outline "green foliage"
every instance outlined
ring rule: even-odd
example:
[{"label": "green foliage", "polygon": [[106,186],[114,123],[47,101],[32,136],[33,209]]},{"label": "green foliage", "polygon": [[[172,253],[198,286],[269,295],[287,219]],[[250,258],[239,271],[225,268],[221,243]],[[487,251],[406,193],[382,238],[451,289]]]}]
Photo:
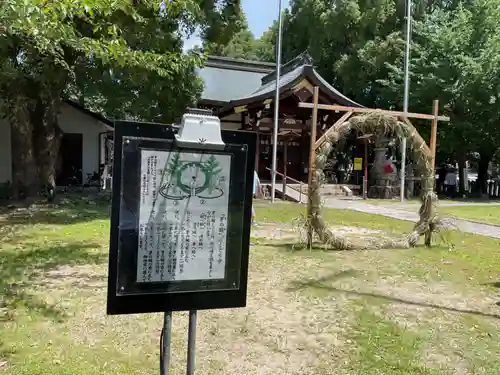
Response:
[{"label": "green foliage", "polygon": [[220,41],[211,41],[205,40],[203,47],[204,52],[210,55],[230,57],[233,58],[249,60],[259,60],[259,57],[257,53],[257,46],[258,40],[256,40],[253,34],[249,29],[247,21],[245,16],[242,13],[239,21],[239,30],[229,39],[221,43]]},{"label": "green foliage", "polygon": [[[412,16],[412,36],[410,70],[410,111],[430,113],[433,99],[440,99],[440,112],[451,116],[451,122],[439,124],[438,145],[438,159],[476,151],[491,157],[500,142],[500,129],[496,107],[500,90],[499,73],[500,47],[499,0],[458,0],[447,2],[431,2],[419,0],[413,2]],[[377,0],[368,2],[360,0],[338,0],[333,2],[329,0],[291,0],[289,9],[284,12],[282,61],[288,61],[307,49],[314,60],[319,73],[344,94],[365,106],[401,110],[403,101],[404,78],[405,14],[405,2],[392,0]],[[260,41],[256,54],[266,61],[274,61],[277,28],[274,24]],[[430,123],[415,121],[420,133],[428,140],[430,133]]]},{"label": "green foliage", "polygon": [[101,110],[113,117],[137,118],[152,121],[173,121],[188,105],[193,103],[201,92],[201,84],[193,71],[203,63],[203,56],[193,53],[183,53],[183,35],[189,35],[198,27],[207,40],[221,41],[230,36],[236,27],[235,17],[239,17],[239,2],[228,0],[213,1],[191,0],[162,1],[152,0],[63,0],[55,2],[43,0],[6,0],[0,11],[2,22],[0,29],[0,50],[11,52],[2,54],[3,73],[0,79],[0,84],[18,82],[19,78],[29,78],[52,86],[56,83],[50,72],[66,71],[62,76],[64,94],[77,99],[95,110]]},{"label": "green foliage", "polygon": [[276,49],[275,44],[277,33],[278,26],[276,21],[260,38],[255,41],[255,53],[259,61],[268,62],[275,62],[276,58]]},{"label": "green foliage", "polygon": [[[183,36],[188,36],[199,28],[207,40],[221,43],[230,38],[236,27],[240,4],[238,0],[60,0],[56,1],[38,0],[5,0],[0,9],[0,115],[9,115],[14,139],[25,146],[12,151],[14,184],[17,196],[29,186],[31,195],[35,185],[53,186],[55,182],[55,168],[61,131],[57,123],[57,116],[63,96],[75,99],[89,109],[103,113],[111,118],[169,122],[177,120],[188,105],[194,104],[202,91],[202,84],[195,74],[195,69],[203,64],[203,58],[200,54],[183,52]],[[31,181],[26,175],[17,172],[37,169],[39,181]]]}]

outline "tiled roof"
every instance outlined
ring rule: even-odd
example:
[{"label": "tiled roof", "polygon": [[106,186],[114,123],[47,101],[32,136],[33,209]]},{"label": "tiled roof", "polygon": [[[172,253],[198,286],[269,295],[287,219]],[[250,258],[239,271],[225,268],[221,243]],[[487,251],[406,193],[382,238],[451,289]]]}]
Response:
[{"label": "tiled roof", "polygon": [[266,73],[260,73],[213,67],[203,67],[198,72],[199,77],[201,77],[204,83],[204,89],[202,95],[202,100],[207,100],[219,102],[228,102],[235,98],[242,97],[260,87],[262,77],[266,75]]},{"label": "tiled roof", "polygon": [[[319,86],[321,91],[331,99],[332,101],[341,105],[356,107],[364,107],[344,95],[337,90],[322,78],[311,65],[303,65],[297,67],[289,72],[280,76],[279,87],[280,93],[286,92],[288,90],[305,78],[309,80],[314,85]],[[271,98],[275,95],[276,84],[276,80],[274,79],[264,84],[253,92],[242,97],[231,100],[227,105],[232,107],[239,106]]]},{"label": "tiled roof", "polygon": [[[203,80],[205,85],[201,100],[221,103],[225,108],[243,105],[273,97],[276,87],[276,82],[274,64],[212,56],[208,60],[205,66],[197,72]],[[344,106],[363,107],[338,91],[318,74],[312,64],[312,60],[306,52],[282,66],[279,85],[281,94],[305,78],[315,85],[319,86],[324,95],[328,96],[332,101]]]}]

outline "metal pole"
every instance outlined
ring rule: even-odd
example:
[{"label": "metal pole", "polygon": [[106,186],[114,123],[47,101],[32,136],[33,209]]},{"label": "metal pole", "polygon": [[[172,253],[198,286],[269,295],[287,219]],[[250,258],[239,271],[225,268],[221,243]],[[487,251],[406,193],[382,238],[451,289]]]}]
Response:
[{"label": "metal pole", "polygon": [[196,335],[197,313],[196,309],[189,312],[188,342],[187,357],[187,368],[186,375],[194,375],[195,365],[196,343]]},{"label": "metal pole", "polygon": [[160,370],[160,375],[169,375],[170,353],[170,348],[172,333],[171,334],[172,320],[172,313],[173,312],[169,311],[164,313],[164,319],[162,335],[163,335],[162,340],[161,347]]},{"label": "metal pole", "polygon": [[[410,48],[411,26],[411,0],[408,0],[406,6],[406,40],[405,53],[404,76],[404,98],[403,111],[406,119],[408,111],[409,83],[409,68]],[[401,144],[401,170],[400,168],[401,175],[400,194],[400,198],[401,202],[404,202],[405,196],[405,174],[406,154],[407,142],[406,137],[404,137]]]},{"label": "metal pole", "polygon": [[281,0],[278,0],[278,32],[277,39],[276,62],[276,76],[275,83],[276,81],[275,90],[274,116],[273,133],[272,165],[271,180],[271,202],[274,203],[275,201],[275,193],[277,161],[278,131],[279,109],[279,91],[280,83],[281,61],[281,48],[282,26],[282,16],[281,14],[282,4]]}]

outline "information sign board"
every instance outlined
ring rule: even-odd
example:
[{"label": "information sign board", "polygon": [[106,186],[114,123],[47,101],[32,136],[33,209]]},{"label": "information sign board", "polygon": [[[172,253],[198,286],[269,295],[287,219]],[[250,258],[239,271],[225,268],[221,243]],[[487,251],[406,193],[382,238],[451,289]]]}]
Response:
[{"label": "information sign board", "polygon": [[254,160],[256,145],[256,135],[250,132],[222,131],[222,146],[213,147],[209,144],[184,144],[175,138],[178,127],[170,125],[128,122],[115,122],[112,211],[108,287],[108,314],[118,314],[191,310],[245,306],[247,281]]},{"label": "information sign board", "polygon": [[362,158],[354,158],[354,168],[352,168],[356,171],[361,171],[362,169]]}]

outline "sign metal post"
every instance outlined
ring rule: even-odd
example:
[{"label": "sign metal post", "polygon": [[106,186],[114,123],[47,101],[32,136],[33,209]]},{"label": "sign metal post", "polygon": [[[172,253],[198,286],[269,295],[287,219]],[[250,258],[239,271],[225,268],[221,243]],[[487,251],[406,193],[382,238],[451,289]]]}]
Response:
[{"label": "sign metal post", "polygon": [[195,364],[196,342],[196,335],[197,313],[196,309],[189,312],[188,340],[187,357],[187,368],[186,375],[194,375]]},{"label": "sign metal post", "polygon": [[170,350],[171,338],[172,314],[171,310],[164,313],[164,320],[163,327],[160,340],[160,375],[169,375],[170,360],[170,356],[171,348]]},{"label": "sign metal post", "polygon": [[160,374],[168,375],[170,362],[172,311],[189,311],[187,374],[194,375],[195,361],[197,310],[242,307],[246,306],[246,299],[254,161],[256,146],[256,134],[233,131],[221,131],[219,119],[201,110],[191,110],[183,116],[181,126],[131,122],[115,122],[112,208],[107,311],[109,315],[141,313],[164,312],[164,319],[160,347]]}]

